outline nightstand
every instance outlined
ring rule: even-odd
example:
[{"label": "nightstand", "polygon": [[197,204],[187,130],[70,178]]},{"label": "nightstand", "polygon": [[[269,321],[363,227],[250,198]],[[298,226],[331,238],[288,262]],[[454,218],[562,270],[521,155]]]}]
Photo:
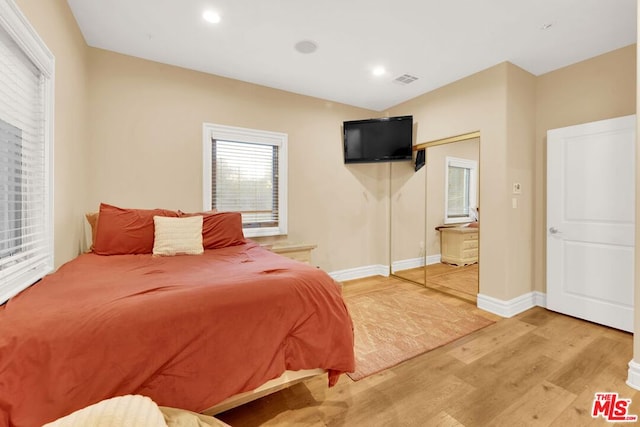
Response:
[{"label": "nightstand", "polygon": [[267,248],[273,252],[292,259],[310,264],[311,264],[311,251],[317,247],[317,245],[313,244],[296,243],[286,242],[276,242],[271,246]]},{"label": "nightstand", "polygon": [[441,234],[441,261],[445,263],[457,265],[466,265],[478,262],[478,228],[466,227],[438,227]]}]

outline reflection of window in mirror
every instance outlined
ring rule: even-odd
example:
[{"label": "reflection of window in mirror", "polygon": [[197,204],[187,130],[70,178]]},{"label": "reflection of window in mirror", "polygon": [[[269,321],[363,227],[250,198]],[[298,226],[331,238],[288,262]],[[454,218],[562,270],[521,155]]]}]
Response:
[{"label": "reflection of window in mirror", "polygon": [[477,174],[477,161],[446,156],[445,160],[446,164],[445,183],[445,214],[444,223],[448,224],[468,222],[477,220],[476,212]]}]

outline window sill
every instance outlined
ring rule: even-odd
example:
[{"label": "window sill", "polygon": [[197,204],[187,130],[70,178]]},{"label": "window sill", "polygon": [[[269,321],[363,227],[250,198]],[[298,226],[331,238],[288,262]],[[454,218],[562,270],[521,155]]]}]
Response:
[{"label": "window sill", "polygon": [[444,224],[458,224],[474,222],[476,220],[475,219],[470,217],[466,217],[464,218],[446,219],[444,220]]},{"label": "window sill", "polygon": [[282,230],[278,227],[268,227],[264,228],[248,228],[243,229],[243,233],[246,238],[258,237],[277,236],[281,236],[287,234],[286,230]]}]

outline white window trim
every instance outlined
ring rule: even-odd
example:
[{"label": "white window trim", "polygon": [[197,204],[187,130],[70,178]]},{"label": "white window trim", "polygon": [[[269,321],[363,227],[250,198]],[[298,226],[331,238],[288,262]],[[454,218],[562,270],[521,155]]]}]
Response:
[{"label": "white window trim", "polygon": [[[473,213],[475,211],[477,204],[477,161],[473,160],[446,156],[445,161],[445,175],[444,198],[444,224],[450,224],[471,222],[476,219]],[[470,213],[468,217],[448,218],[448,188],[449,184],[448,179],[449,174],[448,170],[450,166],[471,169],[470,179],[469,200]]]},{"label": "white window trim", "polygon": [[37,265],[18,274],[9,285],[0,286],[0,305],[46,275],[54,270],[53,197],[53,159],[54,87],[55,61],[53,55],[17,6],[13,0],[0,0],[0,26],[13,40],[17,45],[42,74],[44,78],[44,157],[46,188],[44,211],[45,219],[46,255]]},{"label": "white window trim", "polygon": [[284,235],[288,233],[287,218],[287,196],[288,158],[287,147],[288,135],[283,133],[208,123],[203,123],[203,208],[207,210],[211,209],[212,201],[211,175],[212,171],[211,144],[211,139],[262,144],[279,147],[279,163],[283,166],[279,170],[278,188],[279,218],[279,227],[247,228],[243,229],[245,237],[254,237]]}]

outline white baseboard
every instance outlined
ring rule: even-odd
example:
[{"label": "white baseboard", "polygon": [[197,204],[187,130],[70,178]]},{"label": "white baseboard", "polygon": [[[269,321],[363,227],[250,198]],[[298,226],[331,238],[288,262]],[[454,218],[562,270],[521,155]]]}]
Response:
[{"label": "white baseboard", "polygon": [[424,258],[419,257],[415,258],[402,260],[392,262],[392,272],[400,271],[405,270],[416,268],[424,266]]},{"label": "white baseboard", "polygon": [[640,364],[631,359],[628,365],[629,367],[628,371],[628,375],[626,383],[628,386],[640,391]]},{"label": "white baseboard", "polygon": [[501,300],[482,294],[478,294],[477,299],[477,306],[479,308],[497,315],[508,318],[512,317],[529,309],[536,306],[546,307],[546,294],[536,291],[534,291],[520,296],[507,301]]},{"label": "white baseboard", "polygon": [[[425,258],[421,257],[409,259],[395,261],[392,264],[392,272],[400,271],[405,270],[421,267],[425,265]],[[426,265],[430,265],[440,263],[441,259],[441,255],[437,254],[426,257]]]},{"label": "white baseboard", "polygon": [[534,299],[535,306],[539,306],[545,308],[547,307],[546,294],[538,291],[533,291],[535,292],[532,292]]},{"label": "white baseboard", "polygon": [[437,264],[441,262],[441,254],[437,254],[435,255],[427,256],[426,259],[426,265],[428,265]]},{"label": "white baseboard", "polygon": [[[538,291],[534,291],[506,301],[501,300],[482,294],[478,294],[477,299],[477,307],[502,317],[512,317],[527,310],[536,306],[546,307],[546,294]],[[389,276],[389,265],[378,264],[335,271],[327,273],[337,282],[352,280],[374,276]],[[424,265],[423,257],[405,260],[397,261],[392,264],[394,272],[400,270],[420,267]],[[426,264],[428,265],[440,263],[441,259],[440,254],[426,257]],[[640,365],[638,365],[638,383],[640,387]]]},{"label": "white baseboard", "polygon": [[342,281],[353,280],[367,277],[376,276],[382,276],[389,277],[389,265],[379,265],[373,265],[354,268],[341,270],[336,271],[327,273],[334,279],[339,282]]}]

